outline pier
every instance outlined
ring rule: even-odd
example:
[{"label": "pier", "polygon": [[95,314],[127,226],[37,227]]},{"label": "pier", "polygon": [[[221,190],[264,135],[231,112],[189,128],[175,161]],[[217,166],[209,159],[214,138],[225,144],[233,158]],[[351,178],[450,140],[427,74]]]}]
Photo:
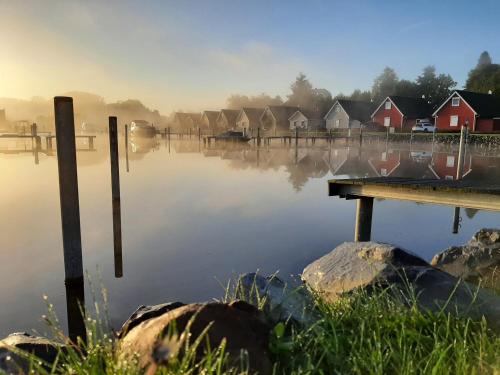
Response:
[{"label": "pier", "polygon": [[373,211],[373,199],[377,198],[408,201],[431,204],[445,205],[483,210],[500,211],[500,185],[486,185],[478,181],[450,180],[431,180],[400,178],[378,178],[352,179],[333,179],[328,182],[329,196],[337,196],[347,199],[358,199],[355,229],[355,241],[371,241],[371,227]]}]

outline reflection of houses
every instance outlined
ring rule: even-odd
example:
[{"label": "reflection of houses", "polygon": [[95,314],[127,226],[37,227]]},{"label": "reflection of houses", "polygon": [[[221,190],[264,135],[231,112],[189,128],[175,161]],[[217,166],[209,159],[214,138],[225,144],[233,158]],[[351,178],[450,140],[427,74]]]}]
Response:
[{"label": "reflection of houses", "polygon": [[348,159],[349,153],[349,148],[335,149],[330,148],[328,152],[326,152],[323,158],[328,165],[332,175],[337,175],[340,169]]},{"label": "reflection of houses", "polygon": [[449,131],[459,131],[462,125],[468,124],[471,130],[475,132],[487,132],[500,131],[500,99],[494,95],[478,93],[461,90],[456,90],[434,113],[436,127],[440,130]]},{"label": "reflection of houses", "polygon": [[326,126],[327,130],[335,129],[339,128],[342,129],[359,128],[361,124],[368,122],[374,109],[373,103],[360,101],[348,100],[341,99],[336,101],[324,117],[326,121]]},{"label": "reflection of houses", "polygon": [[216,131],[217,129],[217,118],[219,114],[219,111],[204,111],[201,116],[200,123],[202,129],[207,130]]},{"label": "reflection of houses", "polygon": [[239,113],[236,119],[236,128],[241,131],[245,130],[245,129],[249,132],[253,134],[258,127],[260,127],[260,117],[263,113],[263,109],[257,108],[242,108]]},{"label": "reflection of houses", "polygon": [[[451,180],[455,180],[457,175],[458,161],[458,157],[456,154],[443,152],[434,152],[431,163],[429,166],[429,168],[432,172],[436,178],[441,179]],[[472,158],[470,153],[465,155],[463,169],[462,177],[466,176],[472,171],[471,166],[471,162]]]},{"label": "reflection of houses", "polygon": [[174,126],[179,130],[185,130],[198,128],[200,125],[201,116],[197,113],[190,113],[176,112],[174,116]]},{"label": "reflection of houses", "polygon": [[298,107],[284,106],[267,106],[264,110],[260,118],[261,125],[265,131],[282,130],[289,130],[289,117],[300,109]]},{"label": "reflection of houses", "polygon": [[307,130],[321,130],[325,128],[325,121],[323,118],[323,114],[317,111],[313,111],[307,110],[301,109],[303,110],[298,110],[289,117],[289,128],[292,130],[298,129]]},{"label": "reflection of houses", "polygon": [[373,169],[377,176],[388,176],[392,175],[395,170],[400,166],[400,159],[401,161],[400,151],[398,150],[387,149],[375,157],[369,157],[368,162]]},{"label": "reflection of houses", "polygon": [[371,116],[373,122],[381,126],[387,127],[392,130],[397,129],[401,131],[409,131],[416,123],[420,119],[430,118],[432,111],[430,106],[425,99],[396,96],[390,96],[383,100]]},{"label": "reflection of houses", "polygon": [[216,121],[217,123],[218,128],[225,130],[231,129],[235,129],[236,125],[236,120],[238,116],[239,112],[238,110],[222,109],[219,113],[219,114]]}]

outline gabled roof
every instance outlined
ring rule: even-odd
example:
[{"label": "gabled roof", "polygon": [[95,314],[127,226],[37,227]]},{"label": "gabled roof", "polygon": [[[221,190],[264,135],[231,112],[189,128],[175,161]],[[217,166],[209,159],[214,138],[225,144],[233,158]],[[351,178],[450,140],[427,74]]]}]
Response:
[{"label": "gabled roof", "polygon": [[182,125],[185,125],[187,121],[191,120],[194,124],[198,124],[200,122],[201,116],[199,113],[190,113],[176,112],[175,115],[179,121]]},{"label": "gabled roof", "polygon": [[406,97],[400,96],[389,96],[383,100],[377,108],[372,114],[371,117],[373,117],[383,104],[389,99],[395,106],[402,115],[408,118],[423,118],[431,116],[432,109],[429,103],[425,100],[421,98]]},{"label": "gabled roof", "polygon": [[288,120],[291,116],[293,114],[297,111],[299,110],[299,108],[294,106],[268,106],[264,111],[260,117],[261,120],[263,116],[264,115],[266,110],[269,110],[277,122],[283,123],[288,122]]},{"label": "gabled roof", "polygon": [[288,119],[290,121],[296,114],[300,113],[309,120],[315,119],[323,120],[323,116],[321,112],[320,111],[308,110],[304,109],[300,109],[291,114],[293,115],[291,115]]},{"label": "gabled roof", "polygon": [[235,123],[239,113],[239,110],[226,109],[222,109],[219,114],[218,119],[222,116],[224,116],[229,124],[233,124]]},{"label": "gabled roof", "polygon": [[251,108],[246,107],[242,108],[239,115],[238,116],[238,121],[241,114],[241,113],[245,113],[250,123],[259,123],[260,119],[261,116],[264,111],[264,109],[260,108]]},{"label": "gabled roof", "polygon": [[463,90],[455,90],[452,94],[433,114],[434,117],[449,101],[453,97],[457,95],[463,99],[479,117],[492,118],[500,116],[500,97],[490,94],[479,93]]},{"label": "gabled roof", "polygon": [[210,123],[212,123],[216,121],[219,114],[219,111],[204,111],[202,115],[202,116],[205,115]]},{"label": "gabled roof", "polygon": [[325,115],[324,118],[326,119],[337,103],[342,107],[349,117],[351,119],[357,120],[361,122],[365,122],[369,121],[373,112],[375,108],[374,104],[370,102],[350,100],[346,99],[340,99],[335,101],[335,102],[330,109]]}]

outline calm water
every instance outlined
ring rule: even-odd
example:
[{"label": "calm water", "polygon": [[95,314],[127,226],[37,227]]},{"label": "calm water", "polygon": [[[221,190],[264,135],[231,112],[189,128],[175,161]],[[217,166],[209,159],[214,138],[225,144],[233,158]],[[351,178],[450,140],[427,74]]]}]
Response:
[{"label": "calm water", "polygon": [[[219,284],[238,274],[258,270],[265,274],[277,271],[285,278],[298,273],[310,262],[353,237],[355,202],[327,196],[327,180],[333,176],[358,177],[384,175],[429,178],[452,178],[456,173],[457,158],[454,149],[417,145],[375,143],[349,147],[342,142],[331,145],[319,141],[312,147],[287,147],[276,141],[274,145],[258,149],[254,146],[206,149],[196,141],[175,141],[132,142],[129,146],[129,170],[127,174],[123,139],[120,140],[120,158],[124,277],[114,278],[112,218],[108,138],[102,134],[95,141],[96,152],[78,152],[80,202],[84,266],[99,287],[99,277],[108,291],[110,316],[116,327],[139,305],[178,300],[188,302],[220,297],[224,292]],[[11,142],[0,139],[0,213],[0,336],[15,331],[44,330],[40,318],[46,311],[42,295],[47,294],[65,325],[65,296],[56,156],[40,153],[36,164],[34,155],[30,152],[31,142]],[[481,227],[500,226],[499,213],[462,210],[459,234],[452,234],[453,207],[420,205],[408,202],[376,201],[374,211],[372,238],[395,243],[414,251],[429,261],[436,252],[468,240]],[[469,149],[466,158],[464,178],[500,183],[500,150]],[[87,303],[91,305],[90,288],[86,287]],[[83,149],[89,146],[80,139],[77,144]]]}]

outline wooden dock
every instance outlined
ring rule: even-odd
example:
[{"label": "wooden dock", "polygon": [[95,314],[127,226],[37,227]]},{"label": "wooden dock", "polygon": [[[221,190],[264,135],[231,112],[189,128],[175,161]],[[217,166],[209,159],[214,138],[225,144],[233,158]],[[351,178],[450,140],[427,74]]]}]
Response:
[{"label": "wooden dock", "polygon": [[328,182],[329,196],[338,196],[342,198],[358,200],[355,230],[355,241],[369,241],[371,237],[371,227],[373,207],[373,198],[379,198],[410,201],[431,204],[446,205],[492,211],[500,211],[500,185],[486,185],[480,181],[448,180],[429,180],[402,178],[378,178],[352,179],[333,179]]}]

